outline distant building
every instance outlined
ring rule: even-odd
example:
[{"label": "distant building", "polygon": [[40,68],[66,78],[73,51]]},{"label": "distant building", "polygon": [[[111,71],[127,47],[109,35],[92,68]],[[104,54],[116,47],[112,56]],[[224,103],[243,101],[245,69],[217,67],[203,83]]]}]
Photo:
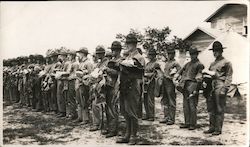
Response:
[{"label": "distant building", "polygon": [[234,32],[236,32],[244,36],[247,36],[247,5],[243,4],[233,4],[229,3],[231,4],[225,4],[221,7],[215,12],[206,19],[205,21],[211,23],[211,28],[221,30],[219,31],[224,31],[231,30]]},{"label": "distant building", "polygon": [[211,23],[211,28],[204,28],[198,27],[184,38],[183,40],[189,42],[194,46],[201,50],[203,50],[207,48],[214,40],[225,32],[230,31],[235,32],[245,37],[247,36],[247,5],[243,4],[229,3],[230,4],[225,4],[223,5],[216,11],[205,20],[205,22],[210,23]]},{"label": "distant building", "polygon": [[193,46],[199,49],[199,50],[203,50],[207,48],[221,33],[219,30],[215,29],[207,28],[197,27],[196,29],[184,38],[184,42],[185,41],[192,43],[192,47]]}]

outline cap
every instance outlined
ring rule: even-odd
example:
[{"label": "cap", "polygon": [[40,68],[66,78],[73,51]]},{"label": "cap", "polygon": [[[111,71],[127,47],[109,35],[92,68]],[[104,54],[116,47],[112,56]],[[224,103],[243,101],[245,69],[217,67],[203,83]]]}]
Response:
[{"label": "cap", "polygon": [[202,51],[200,51],[195,47],[191,47],[189,50],[189,54],[193,54],[201,52]]},{"label": "cap", "polygon": [[169,48],[171,49],[167,49],[167,53],[170,54],[171,54],[175,53],[175,49],[173,48]]},{"label": "cap", "polygon": [[211,49],[208,50],[211,50],[216,51],[225,49],[226,48],[222,46],[221,42],[217,41],[216,40],[213,44]]},{"label": "cap", "polygon": [[98,45],[96,48],[96,54],[101,53],[105,53],[105,49],[103,45]]},{"label": "cap", "polygon": [[121,43],[118,41],[113,41],[111,46],[111,50],[121,50],[122,48]]},{"label": "cap", "polygon": [[157,54],[155,49],[149,49],[148,54],[149,55],[156,55]]},{"label": "cap", "polygon": [[81,47],[77,52],[76,50],[76,54],[78,52],[86,54],[90,54],[88,53],[88,49],[85,47]]},{"label": "cap", "polygon": [[129,44],[127,43],[132,43],[136,44],[138,41],[135,35],[133,34],[128,34],[126,37],[126,43]]}]

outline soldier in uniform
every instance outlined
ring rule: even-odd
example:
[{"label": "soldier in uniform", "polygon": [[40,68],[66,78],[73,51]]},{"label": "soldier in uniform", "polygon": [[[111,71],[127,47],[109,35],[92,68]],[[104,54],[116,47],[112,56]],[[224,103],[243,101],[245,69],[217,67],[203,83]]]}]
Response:
[{"label": "soldier in uniform", "polygon": [[51,56],[51,51],[53,51],[49,49],[46,53],[45,64],[44,70],[43,71],[39,73],[39,77],[42,79],[41,88],[42,93],[44,101],[45,111],[52,111],[53,109],[53,104],[51,100],[52,100],[51,97],[51,83],[49,82],[53,82],[51,80],[51,76],[50,78],[49,73],[52,67],[52,62],[50,58]]},{"label": "soldier in uniform", "polygon": [[109,60],[111,60],[113,56],[112,53],[113,52],[107,51],[106,50],[105,57]]},{"label": "soldier in uniform", "polygon": [[21,96],[20,102],[21,106],[27,106],[28,102],[28,89],[29,87],[27,81],[28,83],[28,77],[29,73],[28,66],[26,61],[25,60],[21,66],[22,70],[21,68],[21,73],[22,77],[21,80],[22,84],[21,93],[20,92]]},{"label": "soldier in uniform", "polygon": [[65,117],[66,115],[66,100],[63,94],[64,88],[64,81],[62,75],[63,77],[62,73],[64,69],[64,67],[66,60],[67,56],[67,52],[66,52],[65,48],[61,47],[63,48],[60,48],[60,50],[58,54],[58,61],[57,65],[58,64],[56,72],[56,76],[55,77],[57,81],[57,102],[59,114],[58,116],[61,117]]},{"label": "soldier in uniform", "polygon": [[92,65],[87,57],[88,53],[88,49],[85,47],[81,47],[76,53],[76,55],[79,61],[79,65],[77,67],[76,62],[74,66],[76,73],[75,87],[76,95],[77,111],[78,117],[76,121],[77,122],[83,122],[80,124],[85,124],[89,123],[89,112],[88,108],[89,92],[89,85],[88,85],[83,81],[83,77],[86,75],[88,75],[93,69],[93,65]]},{"label": "soldier in uniform", "polygon": [[107,126],[107,133],[106,138],[116,136],[118,127],[119,107],[119,90],[120,82],[118,78],[119,72],[119,64],[122,60],[123,59],[120,54],[121,52],[122,47],[120,42],[118,41],[114,41],[111,46],[112,53],[113,57],[111,59],[108,63],[107,67],[105,70],[106,74],[107,72],[107,77],[105,90],[106,92],[106,106]]},{"label": "soldier in uniform", "polygon": [[204,69],[204,65],[200,62],[198,58],[197,58],[200,51],[197,50],[197,48],[190,48],[189,53],[191,57],[191,61],[190,61],[186,64],[184,66],[178,73],[175,77],[177,80],[181,75],[181,79],[184,84],[183,91],[183,109],[184,113],[185,123],[180,126],[180,128],[189,128],[187,129],[192,130],[196,129],[197,117],[197,107],[196,109],[198,102],[199,90],[201,86],[202,78],[202,70]]},{"label": "soldier in uniform", "polygon": [[19,66],[17,65],[19,65],[21,61],[17,59],[13,61],[16,61],[14,62],[15,64],[13,67],[14,73],[13,71],[14,75],[13,73],[13,80],[12,78],[13,82],[13,85],[11,85],[11,93],[10,102],[12,103],[14,101],[18,100],[19,95],[18,90],[18,72]]},{"label": "soldier in uniform", "polygon": [[67,118],[71,119],[75,119],[77,117],[76,113],[76,109],[75,92],[75,75],[74,71],[73,64],[76,54],[76,52],[72,50],[70,51],[68,51],[67,60],[65,63],[63,71],[68,75],[66,77],[65,75],[64,86],[64,96],[66,100],[66,112]]},{"label": "soldier in uniform", "polygon": [[213,54],[215,58],[215,61],[210,65],[209,70],[203,70],[204,74],[207,74],[211,76],[212,80],[212,90],[211,95],[212,96],[208,97],[207,103],[209,115],[209,120],[210,124],[209,129],[203,133],[209,134],[207,133],[212,133],[212,135],[220,135],[222,132],[222,128],[224,119],[224,115],[226,102],[226,98],[228,90],[232,81],[232,77],[233,71],[231,62],[224,58],[222,55],[224,47],[222,45],[219,41],[215,41],[212,48]]},{"label": "soldier in uniform", "polygon": [[159,63],[157,62],[156,55],[157,54],[155,49],[151,49],[148,51],[148,55],[149,61],[146,65],[145,67],[144,82],[144,105],[146,113],[146,115],[143,119],[143,120],[154,121],[155,113],[155,87],[156,81],[155,81],[157,74],[158,70],[161,70],[160,67]]},{"label": "soldier in uniform", "polygon": [[[104,106],[105,100],[105,94],[104,90],[105,82],[104,75],[103,73],[106,68],[107,64],[109,60],[106,58],[105,57],[105,49],[102,45],[98,45],[95,52],[97,60],[97,65],[96,63],[95,69],[91,74],[91,79],[92,77],[94,81],[92,85],[91,86],[91,92],[92,110],[92,126],[90,129],[90,131],[96,131],[100,129],[101,129],[103,123],[104,117],[103,118],[103,113],[105,110],[105,104]],[[105,131],[104,135],[106,133]]]},{"label": "soldier in uniform", "polygon": [[173,49],[168,49],[167,52],[168,56],[168,60],[166,62],[164,69],[163,88],[163,92],[162,103],[164,110],[164,119],[159,123],[167,123],[167,125],[171,125],[175,123],[176,102],[176,97],[175,86],[173,82],[173,78],[176,73],[181,69],[181,67],[178,62],[174,59],[175,55],[175,50]]},{"label": "soldier in uniform", "polygon": [[[36,101],[36,111],[48,111],[44,108],[48,107],[43,104],[45,104],[45,100],[42,96],[41,85],[41,77],[39,77],[39,72],[43,69],[39,66],[41,65],[35,64],[34,65],[33,74],[34,84],[33,82],[34,86],[34,93]],[[40,60],[38,56],[36,56],[36,60]],[[39,62],[41,61],[37,61],[35,62]]]},{"label": "soldier in uniform", "polygon": [[9,83],[9,79],[10,81],[9,76],[9,69],[8,64],[9,60],[3,60],[3,101],[6,102],[7,100],[7,103],[10,99],[8,92],[9,86],[10,86]]},{"label": "soldier in uniform", "polygon": [[121,72],[120,81],[120,90],[121,112],[124,116],[126,124],[126,132],[124,137],[120,138],[115,142],[120,143],[128,143],[132,145],[136,144],[137,137],[138,123],[138,113],[139,99],[140,101],[142,91],[141,86],[141,81],[139,81],[143,78],[144,72],[145,61],[141,54],[138,51],[136,47],[137,45],[137,38],[132,34],[128,34],[126,37],[126,46],[128,50],[128,55],[125,59],[125,60],[121,62],[120,67]]},{"label": "soldier in uniform", "polygon": [[58,57],[58,50],[52,50],[51,53],[50,57],[49,55],[51,62],[51,68],[47,76],[48,76],[49,79],[48,82],[50,85],[51,94],[50,98],[51,98],[52,109],[51,109],[54,113],[59,114],[58,112],[57,97],[57,82],[55,78],[55,75],[57,68],[61,66],[61,65],[58,61],[57,63]]}]

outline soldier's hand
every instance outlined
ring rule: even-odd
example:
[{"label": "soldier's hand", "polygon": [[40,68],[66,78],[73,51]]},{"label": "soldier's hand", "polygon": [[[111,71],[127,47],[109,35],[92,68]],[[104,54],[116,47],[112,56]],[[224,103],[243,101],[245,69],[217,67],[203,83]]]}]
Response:
[{"label": "soldier's hand", "polygon": [[227,88],[223,87],[222,89],[221,87],[220,95],[225,96],[227,92]]},{"label": "soldier's hand", "polygon": [[205,68],[206,69],[203,69],[202,73],[205,74],[209,74],[207,75],[214,76],[215,74],[215,72],[213,71],[211,71]]},{"label": "soldier's hand", "polygon": [[207,83],[205,82],[203,82],[202,85],[203,88],[206,88],[207,87]]}]

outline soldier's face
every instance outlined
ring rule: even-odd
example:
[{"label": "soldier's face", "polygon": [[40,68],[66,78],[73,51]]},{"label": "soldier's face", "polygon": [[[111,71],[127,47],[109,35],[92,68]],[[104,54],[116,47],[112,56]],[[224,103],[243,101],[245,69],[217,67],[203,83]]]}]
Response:
[{"label": "soldier's face", "polygon": [[151,60],[155,59],[156,55],[148,55],[148,58]]},{"label": "soldier's face", "polygon": [[168,57],[171,61],[175,56],[175,54],[174,53],[170,53],[169,55],[168,53]]},{"label": "soldier's face", "polygon": [[120,55],[121,51],[122,50],[112,50],[112,54],[115,56],[116,56]]},{"label": "soldier's face", "polygon": [[191,60],[197,59],[198,55],[198,53],[192,53],[194,54],[190,54]]},{"label": "soldier's face", "polygon": [[213,51],[213,54],[215,58],[216,58],[222,55],[222,51],[220,51],[216,50],[218,51]]},{"label": "soldier's face", "polygon": [[97,59],[102,59],[105,55],[105,53],[97,53],[96,55]]},{"label": "soldier's face", "polygon": [[58,58],[59,61],[64,61],[66,57],[65,55],[59,55]]},{"label": "soldier's face", "polygon": [[73,59],[73,55],[69,54],[67,57],[67,60],[71,61]]},{"label": "soldier's face", "polygon": [[77,59],[80,59],[81,61],[81,57],[82,58],[80,53],[78,51],[76,54]]},{"label": "soldier's face", "polygon": [[126,45],[126,49],[129,50],[131,50],[136,48],[136,44],[131,43],[127,43]]},{"label": "soldier's face", "polygon": [[79,57],[77,55],[75,58],[76,61],[79,61]]},{"label": "soldier's face", "polygon": [[83,60],[84,58],[88,58],[86,57],[88,56],[83,53],[79,52],[75,55],[77,56],[79,60]]}]

